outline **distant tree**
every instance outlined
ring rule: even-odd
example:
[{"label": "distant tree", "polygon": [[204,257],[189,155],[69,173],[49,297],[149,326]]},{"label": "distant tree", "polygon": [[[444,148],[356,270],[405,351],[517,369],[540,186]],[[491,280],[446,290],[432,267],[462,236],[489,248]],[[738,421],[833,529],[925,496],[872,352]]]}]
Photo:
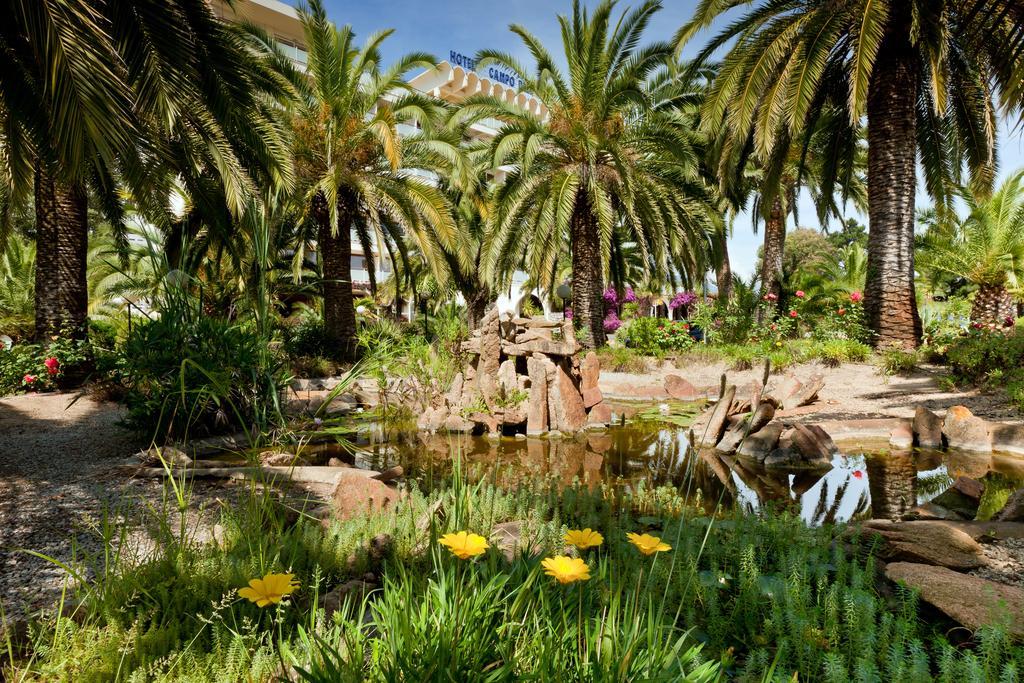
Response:
[{"label": "distant tree", "polygon": [[854,245],[866,249],[868,241],[868,235],[867,228],[855,218],[847,218],[839,223],[839,229],[832,231],[828,225],[823,225],[823,229],[826,234],[826,238],[830,244],[839,249],[843,249],[849,246]]},{"label": "distant tree", "polygon": [[837,250],[829,242],[824,234],[817,230],[809,228],[798,228],[789,232],[787,239],[787,247],[783,261],[783,270],[786,281],[792,282],[800,273],[817,273],[836,258]]}]

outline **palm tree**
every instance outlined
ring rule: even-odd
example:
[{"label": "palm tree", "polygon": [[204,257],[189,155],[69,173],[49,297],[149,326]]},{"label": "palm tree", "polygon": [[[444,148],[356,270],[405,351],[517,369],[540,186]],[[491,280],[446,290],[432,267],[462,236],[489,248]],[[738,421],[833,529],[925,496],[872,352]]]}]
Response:
[{"label": "palm tree", "polygon": [[[866,314],[880,345],[915,346],[920,337],[921,324],[915,301],[913,238],[917,155],[919,151],[927,190],[938,202],[949,202],[956,179],[966,164],[975,191],[990,191],[995,169],[995,99],[1001,99],[1008,112],[1020,107],[1024,97],[1024,6],[1014,0],[784,0],[758,3],[709,42],[696,61],[700,64],[729,44],[728,51],[702,111],[702,125],[709,130],[725,130],[740,148],[752,137],[754,150],[764,158],[789,138],[801,144],[818,131],[821,116],[839,107],[848,115],[832,118],[826,138],[845,148],[866,113],[868,146],[869,275],[865,293]],[[702,0],[693,19],[677,35],[679,47],[725,11],[754,0]]]},{"label": "palm tree", "polygon": [[977,287],[971,310],[971,322],[1000,325],[1015,317],[1014,292],[1019,298],[1024,280],[1024,169],[1007,178],[991,197],[979,199],[966,190],[961,195],[968,212],[964,219],[939,220],[933,223],[925,236],[921,262],[921,270],[942,273],[963,279]]},{"label": "palm tree", "polygon": [[299,13],[308,47],[308,81],[294,121],[297,159],[310,228],[316,232],[317,251],[321,262],[325,330],[337,346],[338,358],[352,358],[355,353],[355,320],[351,276],[351,245],[353,232],[365,253],[374,290],[374,245],[385,247],[394,262],[405,257],[405,239],[413,239],[431,261],[427,229],[447,245],[452,242],[455,228],[451,210],[442,192],[430,181],[433,169],[458,163],[458,150],[449,142],[420,135],[400,138],[400,124],[428,127],[445,113],[442,103],[414,91],[403,76],[414,68],[435,68],[434,58],[424,53],[405,54],[386,70],[381,67],[380,45],[393,31],[372,34],[360,49],[350,26],[337,28],[328,20],[321,0],[315,0]]},{"label": "palm tree", "polygon": [[551,290],[559,254],[568,249],[572,260],[572,308],[586,348],[600,346],[604,340],[603,272],[617,226],[622,227],[642,250],[645,262],[665,271],[678,253],[703,248],[699,243],[707,230],[707,212],[679,180],[695,181],[699,159],[685,130],[671,111],[659,111],[646,80],[671,57],[671,45],[660,42],[640,46],[641,35],[660,5],[650,0],[627,12],[612,25],[613,1],[604,0],[590,13],[574,0],[572,17],[560,16],[567,75],[537,37],[521,26],[511,25],[536,63],[531,73],[510,54],[488,49],[478,54],[478,65],[499,64],[522,76],[522,89],[541,100],[547,112],[544,116],[482,96],[468,99],[464,108],[469,112],[482,112],[505,121],[491,145],[493,167],[509,166],[505,182],[496,191],[485,269],[497,281],[506,281],[521,266]]},{"label": "palm tree", "polygon": [[89,233],[88,207],[90,195],[114,228],[120,248],[125,251],[123,189],[128,189],[154,221],[165,223],[170,182],[178,174],[192,188],[197,177],[216,181],[232,215],[239,216],[256,185],[249,162],[261,163],[265,174],[287,185],[291,169],[273,107],[263,95],[276,85],[268,72],[254,69],[241,34],[218,21],[206,0],[179,0],[126,3],[109,0],[45,0],[11,3],[0,36],[5,48],[0,55],[0,114],[3,175],[10,179],[12,201],[24,203],[27,194],[34,194],[37,245],[35,304],[37,338],[65,331],[82,336],[88,306],[86,270]]}]

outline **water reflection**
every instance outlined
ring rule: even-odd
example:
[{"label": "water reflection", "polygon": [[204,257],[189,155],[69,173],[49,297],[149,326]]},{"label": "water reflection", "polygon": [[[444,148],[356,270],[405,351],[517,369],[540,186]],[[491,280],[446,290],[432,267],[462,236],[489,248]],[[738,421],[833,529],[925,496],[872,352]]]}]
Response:
[{"label": "water reflection", "polygon": [[356,459],[359,465],[379,469],[402,464],[408,475],[427,488],[442,484],[451,477],[456,459],[469,479],[489,478],[501,486],[513,487],[530,480],[551,479],[569,485],[577,481],[591,487],[603,483],[629,487],[641,481],[651,485],[673,485],[711,511],[718,505],[736,505],[753,512],[769,504],[776,509],[787,509],[814,525],[868,518],[899,519],[946,490],[956,476],[982,477],[993,471],[1024,482],[1024,458],[927,451],[872,450],[869,454],[852,452],[836,456],[828,467],[816,470],[769,469],[749,459],[690,449],[683,429],[631,424],[599,432],[559,439],[478,437],[428,434],[406,429],[386,429],[376,426],[361,430],[355,440],[359,447]]}]

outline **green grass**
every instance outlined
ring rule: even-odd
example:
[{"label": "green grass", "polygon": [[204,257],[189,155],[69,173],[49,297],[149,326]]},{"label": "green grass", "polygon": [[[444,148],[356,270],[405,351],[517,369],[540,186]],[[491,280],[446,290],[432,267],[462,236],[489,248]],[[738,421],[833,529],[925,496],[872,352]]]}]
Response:
[{"label": "green grass", "polygon": [[[841,529],[808,527],[786,511],[749,516],[725,511],[713,518],[685,505],[678,489],[637,487],[624,493],[538,483],[507,492],[483,483],[470,486],[456,476],[452,487],[429,494],[411,491],[405,501],[380,515],[334,524],[329,530],[253,489],[240,504],[224,507],[222,542],[201,544],[175,531],[171,521],[189,504],[188,490],[169,490],[167,509],[153,512],[158,552],[140,564],[118,555],[123,529],[106,525],[107,553],[76,565],[96,577],[68,593],[77,611],[36,623],[31,651],[6,672],[8,680],[83,681],[208,681],[269,680],[284,663],[308,671],[307,680],[710,680],[716,665],[729,680],[909,680],[931,680],[925,672],[951,671],[944,680],[986,680],[978,671],[1011,678],[1024,664],[1024,652],[997,630],[983,630],[974,646],[953,650],[942,637],[949,625],[922,623],[913,594],[879,594],[873,559],[847,553],[836,539]],[[524,546],[538,551],[508,560],[494,547],[474,562],[459,561],[436,543],[442,533],[465,529],[489,536],[496,523],[520,521]],[[565,552],[561,538],[567,528],[591,527],[605,536],[604,546],[584,552],[592,578],[563,587],[541,572],[540,558]],[[254,577],[283,570],[296,574],[301,588],[282,605],[263,610],[237,597],[236,589]],[[366,605],[351,603],[328,620],[316,606],[324,591],[370,571],[383,583]],[[626,540],[627,532],[650,532],[672,545],[672,550],[647,559]],[[383,556],[369,551],[370,540],[383,533],[391,539]],[[774,678],[762,678],[774,663]]]}]

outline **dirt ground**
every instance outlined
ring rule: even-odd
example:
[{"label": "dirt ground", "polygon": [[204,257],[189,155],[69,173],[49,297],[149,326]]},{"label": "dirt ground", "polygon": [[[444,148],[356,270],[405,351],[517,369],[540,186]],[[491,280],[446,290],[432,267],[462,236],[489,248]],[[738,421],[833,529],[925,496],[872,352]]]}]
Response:
[{"label": "dirt ground", "polygon": [[[872,364],[847,364],[834,369],[815,362],[794,366],[785,371],[803,379],[817,372],[824,375],[825,383],[813,411],[807,415],[817,421],[886,417],[913,417],[916,407],[921,405],[940,414],[953,405],[966,405],[975,415],[996,421],[1022,423],[1024,417],[1000,394],[980,392],[976,390],[950,391],[943,389],[940,380],[946,373],[945,368],[938,366],[922,366],[909,376],[885,376]],[[643,375],[602,371],[600,386],[606,396],[623,399],[656,400],[668,398],[664,388],[664,378],[672,373],[687,380],[702,393],[712,397],[717,396],[721,374],[726,373],[729,383],[736,384],[740,396],[746,395],[744,390],[754,382],[760,383],[763,371],[761,367],[743,371],[731,370],[727,363],[676,366],[668,362]],[[768,383],[769,391],[784,375],[772,374]]]}]

